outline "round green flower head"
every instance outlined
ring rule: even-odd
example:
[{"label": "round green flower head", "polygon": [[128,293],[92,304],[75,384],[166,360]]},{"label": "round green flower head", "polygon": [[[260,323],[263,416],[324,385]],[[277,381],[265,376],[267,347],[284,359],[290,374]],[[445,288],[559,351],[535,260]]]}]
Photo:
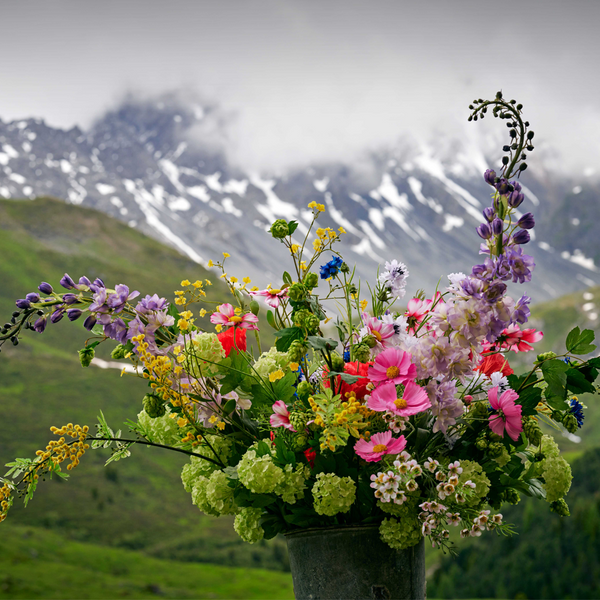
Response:
[{"label": "round green flower head", "polygon": [[356,486],[353,480],[349,477],[339,477],[332,473],[318,473],[317,480],[312,489],[315,510],[319,515],[333,516],[339,513],[344,513],[349,511],[356,498]]},{"label": "round green flower head", "polygon": [[143,399],[143,407],[145,412],[152,418],[163,417],[166,413],[166,409],[164,401],[160,397],[155,394],[146,394]]},{"label": "round green flower head", "polygon": [[125,358],[126,352],[126,348],[122,344],[118,344],[112,351],[111,354],[111,358],[115,360],[119,360]]},{"label": "round green flower head", "polygon": [[252,492],[260,494],[273,492],[285,479],[284,471],[273,463],[271,455],[265,455],[259,458],[255,450],[250,448],[242,458],[237,467],[238,476],[241,483]]},{"label": "round green flower head", "polygon": [[294,470],[291,464],[287,464],[284,469],[285,480],[274,489],[275,493],[282,497],[283,501],[289,504],[293,504],[304,497],[304,492],[307,487],[305,483],[310,475],[310,469],[305,465],[298,464]]},{"label": "round green flower head", "polygon": [[541,452],[545,458],[556,457],[560,456],[560,450],[553,437],[549,435],[543,435],[541,441],[540,448]]},{"label": "round green flower head", "polygon": [[207,496],[207,486],[209,481],[205,476],[197,477],[191,490],[192,496],[192,503],[198,507],[203,513],[214,516],[219,516],[219,512],[212,506]]},{"label": "round green flower head", "polygon": [[302,283],[297,282],[288,287],[288,295],[291,300],[295,302],[300,302],[305,299],[308,294],[308,290],[306,288]]},{"label": "round green flower head", "polygon": [[[198,456],[192,456],[189,463],[184,466],[182,470],[181,476],[184,487],[190,493],[196,482],[199,477],[209,477],[215,471],[219,469],[219,466]],[[231,452],[231,441],[227,438],[219,437],[221,436],[206,435],[205,438],[224,464],[226,465]],[[196,452],[201,455],[211,458],[215,458],[214,454],[207,444],[202,444],[197,448]]]},{"label": "round green flower head", "polygon": [[312,289],[318,285],[319,279],[318,275],[314,272],[310,272],[305,275],[304,280],[304,284],[305,284],[307,288]]},{"label": "round green flower head", "polygon": [[211,475],[206,485],[206,499],[218,515],[233,514],[237,512],[238,508],[234,500],[234,489],[228,485],[228,479],[225,473],[220,470],[216,470]]},{"label": "round green flower head", "polygon": [[205,333],[193,332],[186,341],[185,348],[185,368],[192,376],[197,378],[204,377],[210,377],[216,374],[218,370],[218,365],[213,363],[219,363],[225,356],[225,352],[216,334],[212,333]]},{"label": "round green flower head", "polygon": [[365,363],[370,360],[371,351],[369,346],[365,343],[361,343],[353,347],[352,352],[353,356],[358,362]]},{"label": "round green flower head", "polygon": [[262,513],[262,509],[258,508],[242,508],[235,518],[234,523],[234,529],[243,540],[251,544],[260,541],[264,536],[264,531],[260,524],[260,520]]},{"label": "round green flower head", "polygon": [[565,459],[560,456],[554,457],[544,459],[542,475],[545,482],[543,486],[546,491],[546,501],[550,503],[557,501],[565,496],[570,488],[572,480],[571,468]]},{"label": "round green flower head", "polygon": [[152,442],[170,446],[177,444],[180,440],[179,428],[175,420],[170,417],[170,409],[167,408],[165,414],[159,417],[153,418],[144,410],[138,414],[138,422],[146,433],[149,440]]},{"label": "round green flower head", "polygon": [[472,493],[466,500],[464,505],[468,507],[474,507],[480,504],[486,496],[490,488],[490,481],[483,471],[482,467],[477,462],[468,460],[461,460],[460,465],[463,470],[459,477],[459,483],[463,484],[470,479],[476,486]]},{"label": "round green flower head", "polygon": [[95,356],[95,349],[87,347],[78,351],[80,360],[82,367],[88,367],[91,363]]},{"label": "round green flower head", "polygon": [[398,520],[394,518],[384,519],[379,528],[381,539],[392,548],[400,550],[408,548],[417,544],[422,537],[421,529],[421,525],[415,513],[413,517],[402,518]]},{"label": "round green flower head", "polygon": [[274,222],[269,230],[274,239],[283,239],[289,235],[289,227],[287,222],[283,219],[279,219]]},{"label": "round green flower head", "polygon": [[300,340],[294,340],[290,346],[288,350],[288,357],[291,362],[300,362],[304,357],[308,351],[308,346]]},{"label": "round green flower head", "polygon": [[255,371],[264,379],[268,379],[269,374],[281,369],[285,372],[285,369],[290,361],[287,353],[278,352],[274,345],[268,352],[263,352],[256,362],[254,366]]}]

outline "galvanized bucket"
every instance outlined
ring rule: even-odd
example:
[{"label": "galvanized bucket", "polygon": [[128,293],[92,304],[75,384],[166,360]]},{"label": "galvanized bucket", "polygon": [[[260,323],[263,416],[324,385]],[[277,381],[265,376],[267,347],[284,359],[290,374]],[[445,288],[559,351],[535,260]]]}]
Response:
[{"label": "galvanized bucket", "polygon": [[426,597],[424,542],[405,550],[393,550],[380,539],[378,525],[302,530],[286,534],[295,596],[297,600],[413,599],[422,600]]}]

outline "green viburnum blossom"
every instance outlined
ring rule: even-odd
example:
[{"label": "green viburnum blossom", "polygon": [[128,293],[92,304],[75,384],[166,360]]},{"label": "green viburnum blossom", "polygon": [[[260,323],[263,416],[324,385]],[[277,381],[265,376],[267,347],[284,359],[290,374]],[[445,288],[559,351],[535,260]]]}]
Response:
[{"label": "green viburnum blossom", "polygon": [[304,491],[307,487],[305,483],[310,475],[310,469],[305,465],[298,464],[294,470],[291,464],[287,464],[283,470],[285,478],[283,482],[276,487],[274,491],[278,495],[282,497],[283,501],[289,504],[295,504],[297,500],[303,499]]},{"label": "green viburnum blossom", "polygon": [[[190,493],[195,484],[197,479],[201,476],[208,477],[220,467],[212,462],[211,462],[200,457],[192,456],[189,463],[184,466],[182,470],[181,476],[184,487]],[[223,463],[226,464],[231,452],[231,441],[227,438],[210,435],[206,435],[205,438]],[[203,456],[214,459],[215,455],[207,444],[201,444],[196,451]]]},{"label": "green viburnum blossom", "polygon": [[213,363],[219,363],[225,356],[225,351],[216,334],[212,333],[204,333],[194,332],[186,339],[185,350],[185,369],[195,378],[214,376],[218,370],[218,365]]},{"label": "green viburnum blossom", "polygon": [[137,417],[138,422],[141,426],[151,442],[157,443],[170,446],[176,445],[180,440],[180,435],[178,426],[175,420],[170,417],[170,409],[167,407],[166,413],[162,416],[154,418],[150,417],[145,410],[141,411]]},{"label": "green viburnum blossom", "polygon": [[225,473],[221,470],[217,470],[212,473],[206,485],[206,498],[212,507],[219,515],[234,514],[237,512],[238,508],[234,500],[234,489],[228,485],[228,479]]},{"label": "green viburnum blossom", "polygon": [[255,493],[272,493],[279,485],[283,484],[285,477],[284,471],[273,463],[272,455],[265,455],[259,458],[255,450],[250,449],[245,454],[237,466],[237,470],[240,482],[251,491]]},{"label": "green viburnum blossom", "polygon": [[194,484],[191,490],[192,496],[192,503],[198,507],[203,513],[214,516],[219,516],[219,512],[212,506],[207,496],[207,487],[209,480],[203,476],[199,476],[194,480]]},{"label": "green viburnum blossom", "polygon": [[422,536],[421,529],[421,524],[414,512],[413,515],[399,520],[394,518],[384,519],[379,528],[381,539],[393,549],[405,549],[416,545],[420,540]]},{"label": "green viburnum blossom", "polygon": [[333,516],[339,513],[344,513],[349,511],[356,498],[356,486],[354,481],[349,477],[340,477],[332,473],[318,473],[317,480],[312,489],[312,493],[314,500],[314,507],[316,512],[322,515]]},{"label": "green viburnum blossom", "polygon": [[546,501],[550,503],[557,501],[566,495],[570,488],[572,480],[571,468],[565,459],[560,456],[553,456],[543,460],[543,469],[542,473],[545,482],[543,486],[546,491]]},{"label": "green viburnum blossom", "polygon": [[260,524],[260,520],[262,513],[262,509],[258,508],[242,508],[235,518],[234,523],[234,529],[243,540],[251,544],[260,541],[264,536],[264,531]]},{"label": "green viburnum blossom", "polygon": [[264,352],[255,363],[254,370],[264,379],[268,379],[269,374],[281,369],[285,372],[285,369],[290,361],[287,353],[279,352],[276,349],[274,345],[268,352]]},{"label": "green viburnum blossom", "polygon": [[504,467],[511,459],[511,457],[509,453],[504,445],[502,445],[501,452],[498,456],[494,457],[493,459],[500,467]]},{"label": "green viburnum blossom", "polygon": [[476,486],[472,493],[466,498],[464,506],[474,507],[481,503],[486,496],[490,488],[490,481],[484,472],[481,466],[477,462],[468,460],[460,460],[460,466],[463,470],[459,477],[459,484],[463,484],[470,479]]}]

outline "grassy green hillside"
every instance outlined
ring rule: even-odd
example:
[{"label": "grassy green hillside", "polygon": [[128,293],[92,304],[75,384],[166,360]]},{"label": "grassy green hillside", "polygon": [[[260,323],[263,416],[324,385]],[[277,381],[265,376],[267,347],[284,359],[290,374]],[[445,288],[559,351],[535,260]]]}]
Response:
[{"label": "grassy green hillside", "polygon": [[0,537],[0,599],[37,598],[82,598],[91,599],[122,598],[167,598],[282,599],[293,598],[291,574],[256,569],[252,570],[211,565],[183,563],[149,558],[138,552],[103,547],[71,541],[43,529],[5,524]]},{"label": "grassy green hillside", "polygon": [[[106,452],[90,450],[67,483],[55,480],[42,483],[34,499],[25,510],[18,501],[10,512],[9,523],[49,527],[73,539],[142,550],[154,556],[235,565],[287,568],[284,542],[277,540],[252,547],[241,542],[228,519],[216,520],[200,514],[181,485],[179,473],[186,460],[183,455],[137,446],[129,459],[105,468]],[[0,201],[0,314],[9,317],[16,299],[35,289],[41,280],[56,284],[65,271],[74,276],[102,277],[108,285],[123,282],[144,293],[158,293],[170,298],[182,279],[213,278],[205,270],[168,248],[101,213],[50,199],[31,201]],[[66,319],[55,325],[50,324],[42,336],[31,331],[17,348],[5,344],[0,357],[0,464],[5,464],[17,456],[32,456],[37,448],[44,448],[51,435],[48,427],[69,422],[93,425],[100,408],[115,427],[141,410],[141,401],[146,389],[143,381],[133,377],[121,377],[117,369],[81,368],[76,352],[83,344],[87,333],[80,322],[69,323]],[[212,289],[223,298],[224,290],[216,283]]]}]

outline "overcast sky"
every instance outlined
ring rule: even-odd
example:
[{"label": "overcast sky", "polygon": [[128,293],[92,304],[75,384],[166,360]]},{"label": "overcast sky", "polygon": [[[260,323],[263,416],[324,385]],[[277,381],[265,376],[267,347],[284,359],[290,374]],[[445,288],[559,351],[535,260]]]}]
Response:
[{"label": "overcast sky", "polygon": [[237,161],[248,166],[279,166],[311,159],[344,158],[360,149],[387,143],[407,133],[422,135],[433,128],[455,130],[455,122],[466,123],[467,105],[476,97],[490,97],[499,89],[522,102],[538,138],[562,150],[570,166],[582,170],[600,165],[600,34],[600,2],[595,0],[492,2],[482,0],[442,1],[228,0],[49,0],[8,2],[0,0],[0,117],[4,120],[38,115],[53,125],[86,127],[105,110],[115,106],[125,93],[153,94],[176,89],[192,89],[233,115],[228,149]]}]

